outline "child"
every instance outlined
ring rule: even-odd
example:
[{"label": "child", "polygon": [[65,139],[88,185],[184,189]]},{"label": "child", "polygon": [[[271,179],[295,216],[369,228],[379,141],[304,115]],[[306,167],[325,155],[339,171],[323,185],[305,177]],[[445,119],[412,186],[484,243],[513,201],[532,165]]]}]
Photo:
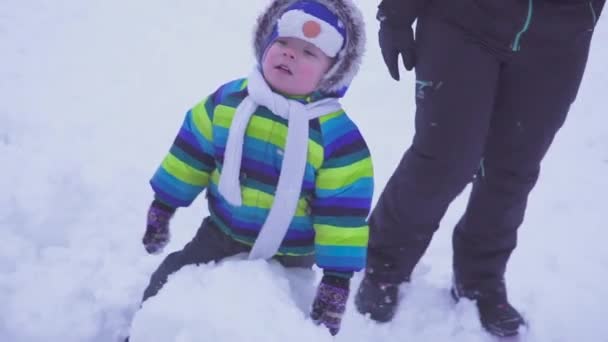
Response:
[{"label": "child", "polygon": [[143,301],[157,293],[171,274],[185,265],[217,261],[239,253],[249,253],[249,259],[275,259],[287,267],[312,267],[313,261],[325,271],[313,304],[311,316],[317,323],[325,325],[334,336],[338,332],[349,291],[350,277],[365,266],[368,236],[367,216],[371,205],[373,186],[373,173],[369,151],[356,126],[341,108],[338,99],[343,96],[359,67],[365,43],[363,18],[351,0],[274,0],[258,20],[253,42],[258,65],[247,78],[227,83],[189,111],[169,153],[151,180],[155,198],[150,207],[143,243],[148,253],[160,253],[169,240],[169,222],[177,207],[187,207],[206,188],[210,216],[205,218],[195,237],[182,250],[169,254],[154,273],[144,294]]}]

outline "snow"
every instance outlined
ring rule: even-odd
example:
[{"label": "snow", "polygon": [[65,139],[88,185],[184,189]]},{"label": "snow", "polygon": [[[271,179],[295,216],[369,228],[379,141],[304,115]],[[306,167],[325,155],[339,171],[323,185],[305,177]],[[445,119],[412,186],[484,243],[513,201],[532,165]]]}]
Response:
[{"label": "snow", "polygon": [[[152,195],[147,182],[169,147],[186,110],[225,81],[246,75],[253,62],[251,40],[253,22],[266,0],[196,1],[192,0],[72,1],[1,0],[0,4],[0,188],[0,341],[118,341],[130,332],[133,341],[456,341],[492,341],[480,327],[472,302],[453,303],[448,294],[451,274],[450,232],[465,204],[463,195],[450,208],[432,244],[416,270],[413,282],[402,287],[403,299],[393,322],[379,325],[354,311],[351,295],[340,334],[335,338],[306,318],[321,271],[285,270],[273,262],[249,262],[238,256],[214,266],[187,267],[174,275],[164,289],[138,311],[140,298],[150,276],[163,257],[187,243],[207,213],[202,195],[190,208],[179,211],[172,223],[173,240],[161,256],[148,256],[141,245],[146,210]],[[511,300],[528,318],[532,328],[523,336],[526,341],[608,341],[608,286],[604,283],[608,266],[607,232],[603,217],[608,189],[608,142],[605,91],[608,87],[607,21],[602,17],[597,28],[585,79],[570,115],[544,163],[542,176],[530,199],[526,220],[520,231],[519,246],[511,259],[507,276]],[[366,137],[374,155],[377,197],[413,134],[413,73],[403,75],[404,81],[395,84],[386,72],[376,45],[375,2],[358,0],[368,24],[368,50],[363,67],[343,103]],[[358,273],[350,286],[356,290],[361,278]]]}]

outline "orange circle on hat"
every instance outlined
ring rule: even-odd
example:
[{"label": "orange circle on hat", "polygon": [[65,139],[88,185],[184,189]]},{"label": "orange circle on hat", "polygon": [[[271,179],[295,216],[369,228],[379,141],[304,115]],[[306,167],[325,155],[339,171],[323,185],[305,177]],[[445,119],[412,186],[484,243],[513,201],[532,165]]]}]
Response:
[{"label": "orange circle on hat", "polygon": [[321,32],[321,28],[320,24],[314,21],[310,20],[303,24],[302,29],[304,36],[308,38],[316,38]]}]

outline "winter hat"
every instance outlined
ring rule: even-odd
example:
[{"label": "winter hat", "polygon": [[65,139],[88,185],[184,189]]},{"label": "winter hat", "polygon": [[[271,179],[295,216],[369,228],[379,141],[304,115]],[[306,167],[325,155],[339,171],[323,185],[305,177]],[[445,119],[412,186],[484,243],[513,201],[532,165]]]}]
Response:
[{"label": "winter hat", "polygon": [[293,37],[302,39],[315,45],[330,57],[335,58],[334,64],[326,74],[319,85],[319,92],[334,97],[342,97],[359,69],[365,45],[365,32],[363,18],[358,8],[353,4],[352,0],[273,0],[269,6],[260,16],[254,31],[254,48],[257,61],[260,65],[266,51],[270,44],[280,37]]},{"label": "winter hat", "polygon": [[299,1],[288,7],[277,21],[264,51],[278,38],[283,37],[291,37],[301,39],[315,45],[329,57],[334,58],[343,47],[346,40],[347,33],[344,25],[337,16],[321,3],[310,0]]}]

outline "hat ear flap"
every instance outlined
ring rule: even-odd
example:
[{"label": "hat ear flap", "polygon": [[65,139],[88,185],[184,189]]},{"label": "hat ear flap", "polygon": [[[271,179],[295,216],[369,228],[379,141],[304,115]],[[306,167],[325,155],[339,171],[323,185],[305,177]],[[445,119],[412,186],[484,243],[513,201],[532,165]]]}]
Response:
[{"label": "hat ear flap", "polygon": [[266,50],[269,46],[277,37],[276,24],[280,15],[296,0],[273,0],[263,12],[258,16],[256,24],[253,31],[253,39],[254,55],[258,64],[261,64],[261,62]]},{"label": "hat ear flap", "polygon": [[350,84],[358,72],[365,52],[366,37],[365,30],[365,22],[362,14],[352,0],[318,0],[323,3],[339,17],[346,30],[346,40],[345,45],[338,55],[334,64],[326,74],[319,87],[320,91],[331,96],[338,97],[344,96]]}]

